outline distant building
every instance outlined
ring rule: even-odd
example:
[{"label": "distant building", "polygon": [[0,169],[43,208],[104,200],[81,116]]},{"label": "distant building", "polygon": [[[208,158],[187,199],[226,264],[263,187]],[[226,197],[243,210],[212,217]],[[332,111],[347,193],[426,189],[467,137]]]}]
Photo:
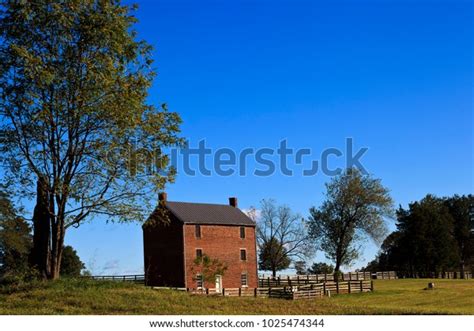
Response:
[{"label": "distant building", "polygon": [[[159,196],[159,205],[143,226],[144,242],[144,257],[146,284],[150,286],[159,286],[193,288],[206,287],[220,292],[223,288],[258,287],[255,223],[237,207],[237,198],[229,198],[229,205],[179,202],[167,201],[167,194],[162,192]],[[211,283],[203,283],[202,276],[194,271],[196,257],[205,255],[225,263],[228,268],[223,275],[216,276],[216,281]],[[168,223],[164,222],[165,218],[169,219]]]}]

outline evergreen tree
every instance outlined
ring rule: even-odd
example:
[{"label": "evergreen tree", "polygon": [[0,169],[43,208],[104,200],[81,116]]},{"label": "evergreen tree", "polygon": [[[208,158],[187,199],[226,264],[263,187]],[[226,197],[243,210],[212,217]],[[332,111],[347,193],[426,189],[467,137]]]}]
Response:
[{"label": "evergreen tree", "polygon": [[286,269],[291,265],[291,260],[288,255],[286,248],[281,245],[277,240],[274,238],[262,244],[259,251],[259,270],[271,271],[273,277],[276,277],[276,272],[282,270]]},{"label": "evergreen tree", "polygon": [[308,269],[308,273],[311,274],[332,274],[334,271],[334,266],[323,262],[319,262],[321,263],[313,263],[313,265]]}]

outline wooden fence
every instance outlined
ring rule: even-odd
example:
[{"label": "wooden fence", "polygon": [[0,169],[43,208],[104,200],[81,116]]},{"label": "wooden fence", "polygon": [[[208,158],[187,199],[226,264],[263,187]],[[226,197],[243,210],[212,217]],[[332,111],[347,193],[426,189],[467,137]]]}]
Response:
[{"label": "wooden fence", "polygon": [[472,279],[473,277],[473,273],[469,271],[465,271],[464,274],[460,271],[452,271],[448,272],[420,272],[408,273],[410,272],[402,273],[404,272],[399,273],[401,279],[402,278],[428,278],[451,279]]},{"label": "wooden fence", "polygon": [[359,281],[344,281],[336,282],[332,281],[290,287],[289,286],[279,287],[249,288],[224,288],[221,292],[217,292],[213,289],[198,290],[194,289],[187,289],[191,294],[214,296],[237,297],[252,297],[275,298],[292,300],[309,299],[315,299],[325,295],[340,294],[346,294],[366,292],[370,292],[374,290],[373,281],[369,280],[361,280]]},{"label": "wooden fence", "polygon": [[397,279],[397,273],[394,271],[385,271],[383,272],[376,272],[375,275],[374,279]]},{"label": "wooden fence", "polygon": [[131,282],[143,284],[145,283],[145,275],[113,275],[109,276],[83,276],[83,278],[96,280],[111,281],[116,281]]},{"label": "wooden fence", "polygon": [[[315,284],[330,281],[334,281],[334,274],[316,274],[314,275],[303,275],[287,276],[283,277],[279,276],[274,278],[272,277],[259,277],[258,284],[259,287],[268,287],[297,286],[302,285]],[[340,275],[340,281],[363,280],[369,280],[374,278],[370,272],[352,272],[346,273]],[[392,271],[390,272],[386,272],[387,278],[382,279],[396,279],[396,274]],[[393,278],[388,278],[388,273],[390,273]]]}]

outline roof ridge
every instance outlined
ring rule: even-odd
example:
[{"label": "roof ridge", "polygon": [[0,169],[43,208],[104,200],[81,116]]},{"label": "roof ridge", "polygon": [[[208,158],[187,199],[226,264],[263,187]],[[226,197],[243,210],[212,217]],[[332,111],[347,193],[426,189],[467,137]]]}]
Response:
[{"label": "roof ridge", "polygon": [[173,203],[191,204],[198,205],[204,205],[221,206],[226,206],[234,208],[236,208],[227,204],[208,203],[197,202],[193,202],[177,201],[166,201],[166,203],[165,204],[170,202]]}]

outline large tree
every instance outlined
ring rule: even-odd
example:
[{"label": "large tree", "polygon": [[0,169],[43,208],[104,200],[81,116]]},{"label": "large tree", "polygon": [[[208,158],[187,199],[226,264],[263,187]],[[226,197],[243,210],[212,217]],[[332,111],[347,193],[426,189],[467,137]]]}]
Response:
[{"label": "large tree", "polygon": [[297,259],[304,259],[310,257],[314,252],[310,241],[308,235],[305,221],[301,216],[295,213],[286,205],[277,206],[274,200],[262,200],[259,210],[252,208],[248,215],[255,220],[257,225],[257,243],[259,251],[259,266],[264,270],[271,270],[274,278],[277,271],[288,267],[292,260]]},{"label": "large tree", "polygon": [[386,235],[386,229],[384,217],[391,217],[393,213],[393,203],[388,190],[382,185],[380,180],[373,178],[369,175],[364,175],[356,169],[349,169],[326,184],[326,199],[319,208],[313,207],[310,210],[309,224],[310,228],[310,235],[317,243],[322,250],[326,253],[326,257],[334,261],[335,265],[335,274],[339,273],[341,265],[348,265],[356,259],[359,254],[361,241],[368,237],[380,243]]},{"label": "large tree", "polygon": [[134,26],[136,20],[130,7],[121,5],[120,1],[76,0],[55,2],[43,0],[31,1],[4,1],[0,6],[0,146],[4,177],[10,188],[23,196],[33,198],[38,185],[37,206],[34,214],[35,246],[38,250],[36,263],[46,277],[58,278],[66,229],[78,226],[85,220],[97,215],[120,221],[141,220],[150,209],[150,192],[156,192],[174,177],[174,171],[162,149],[179,142],[177,135],[180,117],[163,106],[157,108],[147,103],[147,91],[155,74],[152,67],[151,48],[146,42],[138,39]]}]

